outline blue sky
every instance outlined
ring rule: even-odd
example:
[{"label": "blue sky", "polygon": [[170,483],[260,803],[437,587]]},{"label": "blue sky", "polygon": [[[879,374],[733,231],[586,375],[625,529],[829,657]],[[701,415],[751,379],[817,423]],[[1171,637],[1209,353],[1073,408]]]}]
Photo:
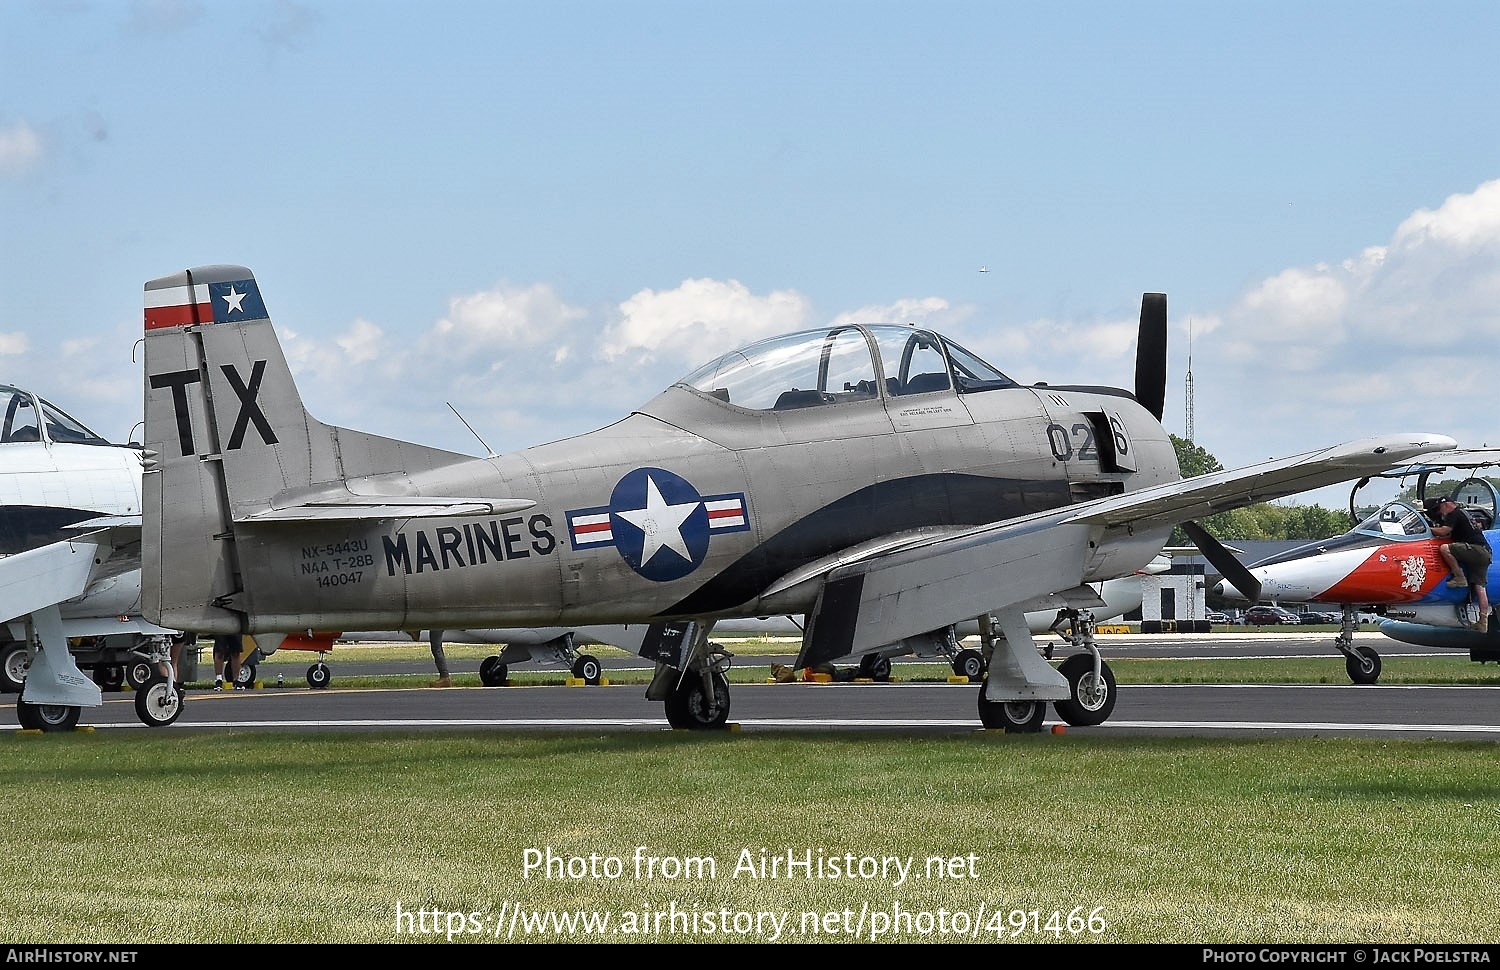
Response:
[{"label": "blue sky", "polygon": [[[1443,3],[555,2],[7,1],[0,2],[0,379],[32,387],[110,438],[125,439],[141,416],[141,285],[193,265],[236,262],[254,269],[311,411],[321,420],[477,454],[483,452],[449,403],[499,452],[603,426],[710,357],[758,337],[846,318],[921,323],[949,333],[1021,382],[1131,384],[1140,293],[1167,292],[1172,338],[1166,427],[1182,436],[1190,331],[1195,440],[1231,467],[1377,433],[1439,431],[1467,446],[1500,444],[1485,354],[1500,336],[1500,3]],[[1341,506],[1344,488],[1313,497]]]}]

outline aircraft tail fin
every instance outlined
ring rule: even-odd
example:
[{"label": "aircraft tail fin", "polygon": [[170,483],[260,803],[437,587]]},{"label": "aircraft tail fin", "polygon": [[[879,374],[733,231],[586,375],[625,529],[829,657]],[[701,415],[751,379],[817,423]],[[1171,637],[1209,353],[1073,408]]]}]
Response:
[{"label": "aircraft tail fin", "polygon": [[236,523],[283,508],[352,494],[406,496],[420,492],[409,479],[414,474],[470,457],[324,424],[306,412],[252,272],[241,265],[212,265],[187,270],[145,283],[145,442],[147,465],[143,480],[142,559],[143,609],[149,618],[165,627],[204,633],[252,633],[236,542]]}]

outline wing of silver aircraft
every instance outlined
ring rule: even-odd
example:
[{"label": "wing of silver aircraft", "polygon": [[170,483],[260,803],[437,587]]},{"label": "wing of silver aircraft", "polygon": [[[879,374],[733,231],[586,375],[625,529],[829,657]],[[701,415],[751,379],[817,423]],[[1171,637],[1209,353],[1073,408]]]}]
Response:
[{"label": "wing of silver aircraft", "polygon": [[149,617],[164,626],[206,633],[647,625],[640,653],[658,664],[646,697],[661,702],[672,726],[709,729],[727,723],[730,687],[709,635],[717,622],[734,617],[807,614],[802,664],[866,654],[966,622],[978,622],[989,671],[977,702],[982,723],[1011,730],[1036,730],[1048,701],[1071,723],[1102,723],[1114,706],[1113,678],[1089,636],[1056,668],[1041,657],[1023,616],[1098,581],[1132,575],[1160,553],[1174,525],[1202,515],[1365,476],[1454,442],[1428,433],[1377,437],[1183,482],[1161,416],[1165,387],[1165,296],[1143,297],[1135,389],[1020,382],[942,334],[905,325],[839,325],[789,334],[730,352],[687,375],[624,418],[597,431],[506,455],[474,458],[320,423],[303,406],[253,274],[242,266],[197,267],[148,282],[145,289],[147,473],[144,480],[143,581]]}]

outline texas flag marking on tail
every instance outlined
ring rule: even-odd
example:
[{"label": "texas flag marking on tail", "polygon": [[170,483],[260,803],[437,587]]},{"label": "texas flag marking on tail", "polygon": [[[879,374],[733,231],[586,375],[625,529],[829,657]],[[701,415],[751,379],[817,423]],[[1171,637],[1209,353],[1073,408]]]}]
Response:
[{"label": "texas flag marking on tail", "polygon": [[148,284],[145,295],[144,328],[148,331],[196,324],[238,322],[267,318],[267,313],[254,278],[233,281],[202,283],[182,283],[180,275],[163,281],[163,287],[154,289]]}]

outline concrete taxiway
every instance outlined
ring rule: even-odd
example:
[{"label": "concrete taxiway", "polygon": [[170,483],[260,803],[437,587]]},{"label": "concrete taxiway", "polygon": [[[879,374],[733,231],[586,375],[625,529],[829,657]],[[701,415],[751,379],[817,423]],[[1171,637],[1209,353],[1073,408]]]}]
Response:
[{"label": "concrete taxiway", "polygon": [[[1331,651],[1329,634],[1285,634],[1280,636],[1131,638],[1102,648],[1108,660],[1139,656],[1328,656],[1330,682],[1313,684],[1120,686],[1116,709],[1105,725],[1064,729],[1080,735],[1154,734],[1199,736],[1254,735],[1388,736],[1500,740],[1500,671],[1493,686],[1355,685],[1343,681],[1343,659]],[[183,715],[171,726],[146,729],[135,716],[131,693],[106,694],[104,706],[83,710],[83,727],[161,731],[480,730],[513,731],[669,731],[660,703],[646,700],[642,683],[614,686],[535,686],[363,689],[339,688],[338,674],[391,672],[364,668],[355,649],[335,650],[328,658],[336,667],[333,688],[313,691],[288,675],[286,685],[239,692],[188,691]],[[730,725],[740,731],[873,731],[946,733],[979,731],[976,684],[903,681],[899,659],[894,683],[734,683]],[[1407,647],[1381,637],[1374,642],[1388,660],[1403,655],[1446,653],[1456,666],[1470,664],[1464,654]],[[431,676],[430,661],[393,665],[408,668],[421,684]],[[7,695],[0,724],[15,725],[14,695]],[[639,659],[610,660],[607,669],[641,665]],[[1045,727],[1063,723],[1050,713]],[[754,665],[770,664],[770,658],[755,657]]]}]

